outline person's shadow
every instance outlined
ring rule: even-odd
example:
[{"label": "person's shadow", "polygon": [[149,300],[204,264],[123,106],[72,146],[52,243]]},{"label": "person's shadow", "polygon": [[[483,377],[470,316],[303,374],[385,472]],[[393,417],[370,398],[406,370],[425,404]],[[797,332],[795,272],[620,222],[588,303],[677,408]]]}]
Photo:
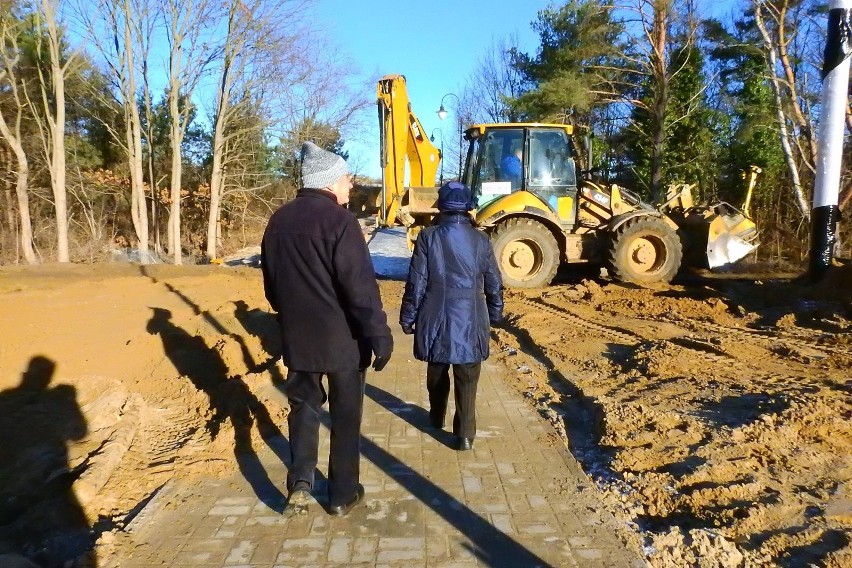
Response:
[{"label": "person's shadow", "polygon": [[273,385],[280,389],[283,387],[284,378],[277,364],[281,357],[281,346],[280,329],[274,315],[268,312],[258,309],[249,309],[248,304],[242,300],[234,301],[235,309],[235,316],[247,333],[259,340],[262,349],[268,356],[267,361],[260,363],[255,363],[249,355],[245,355],[246,365],[253,373],[265,370],[270,372]]},{"label": "person's shadow", "polygon": [[94,538],[86,516],[72,489],[73,482],[85,471],[85,461],[75,469],[70,468],[68,442],[82,439],[87,433],[87,424],[77,401],[76,389],[69,385],[50,386],[56,367],[55,361],[39,355],[31,358],[18,386],[0,392],[0,538],[0,564],[12,561],[13,555],[22,556],[41,566],[82,565],[96,567],[96,558],[92,550]]},{"label": "person's shadow", "polygon": [[[243,349],[246,366],[254,372],[266,371],[270,373],[272,385],[283,393],[285,378],[277,364],[281,357],[281,341],[280,330],[275,314],[256,308],[249,309],[248,304],[241,300],[234,301],[235,309],[235,316],[248,334],[258,339],[262,349],[268,357],[266,361],[258,364],[253,361],[247,349]],[[320,504],[327,506],[326,498],[328,479],[318,468],[315,472],[315,483],[311,492]],[[286,454],[289,459],[289,446],[279,456]],[[291,463],[282,459],[289,467]]]},{"label": "person's shadow", "polygon": [[252,487],[258,497],[271,509],[282,512],[284,503],[284,495],[270,479],[252,444],[251,430],[255,422],[262,439],[285,464],[289,452],[286,439],[275,424],[262,402],[256,397],[239,376],[229,376],[227,365],[215,348],[207,346],[202,337],[191,334],[173,323],[171,311],[160,308],[152,308],[153,314],[147,325],[147,332],[161,337],[164,351],[180,375],[189,379],[193,386],[207,395],[211,413],[205,426],[213,440],[218,436],[222,425],[227,419],[234,429],[234,455],[242,474]]}]

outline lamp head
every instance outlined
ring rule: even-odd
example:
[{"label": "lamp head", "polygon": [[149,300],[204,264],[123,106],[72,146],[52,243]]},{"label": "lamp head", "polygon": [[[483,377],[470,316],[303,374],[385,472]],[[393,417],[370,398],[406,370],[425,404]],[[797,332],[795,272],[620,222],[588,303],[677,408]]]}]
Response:
[{"label": "lamp head", "polygon": [[437,112],[439,119],[444,120],[448,114],[446,110],[443,105],[444,104],[441,104],[439,109]]}]

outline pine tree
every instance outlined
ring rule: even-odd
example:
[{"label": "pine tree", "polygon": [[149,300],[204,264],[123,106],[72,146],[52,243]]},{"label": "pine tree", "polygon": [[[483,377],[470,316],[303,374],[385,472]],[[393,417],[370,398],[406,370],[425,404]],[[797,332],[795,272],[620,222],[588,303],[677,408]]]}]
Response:
[{"label": "pine tree", "polygon": [[522,118],[529,120],[567,121],[569,116],[574,124],[588,124],[591,111],[597,107],[619,99],[618,65],[614,64],[623,52],[619,45],[623,26],[613,19],[613,2],[609,0],[571,0],[563,6],[540,11],[533,27],[539,34],[540,44],[536,57],[513,51],[514,66],[524,75],[526,92],[510,102]]}]

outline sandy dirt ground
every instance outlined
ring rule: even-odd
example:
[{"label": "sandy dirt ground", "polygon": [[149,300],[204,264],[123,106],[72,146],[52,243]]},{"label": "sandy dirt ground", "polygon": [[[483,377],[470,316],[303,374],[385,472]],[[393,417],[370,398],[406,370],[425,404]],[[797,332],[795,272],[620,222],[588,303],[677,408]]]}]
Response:
[{"label": "sandy dirt ground", "polygon": [[[852,566],[852,266],[846,266],[815,290],[772,279],[695,279],[683,284],[648,290],[592,280],[566,279],[548,289],[506,292],[506,323],[494,332],[494,356],[509,368],[508,381],[555,426],[554,444],[567,444],[652,566]],[[233,473],[269,429],[284,422],[287,410],[271,392],[286,372],[276,361],[278,334],[263,295],[259,271],[250,268],[102,265],[0,269],[0,430],[0,554],[19,554],[41,566],[108,565],[140,510],[171,478]],[[401,282],[380,282],[390,318],[395,321],[402,291]]]}]

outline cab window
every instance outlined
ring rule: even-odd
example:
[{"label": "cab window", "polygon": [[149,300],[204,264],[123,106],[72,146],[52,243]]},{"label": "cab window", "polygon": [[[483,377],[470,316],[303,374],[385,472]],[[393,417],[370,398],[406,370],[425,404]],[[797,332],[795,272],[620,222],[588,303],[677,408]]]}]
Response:
[{"label": "cab window", "polygon": [[529,167],[529,191],[538,194],[554,208],[558,197],[576,189],[576,172],[571,143],[566,133],[561,130],[539,130],[531,129],[530,134]]},{"label": "cab window", "polygon": [[523,187],[525,165],[523,160],[524,132],[522,128],[516,129],[502,129],[488,131],[482,139],[479,155],[478,170],[475,180],[474,193],[478,198],[479,207],[501,196],[506,195]]}]

